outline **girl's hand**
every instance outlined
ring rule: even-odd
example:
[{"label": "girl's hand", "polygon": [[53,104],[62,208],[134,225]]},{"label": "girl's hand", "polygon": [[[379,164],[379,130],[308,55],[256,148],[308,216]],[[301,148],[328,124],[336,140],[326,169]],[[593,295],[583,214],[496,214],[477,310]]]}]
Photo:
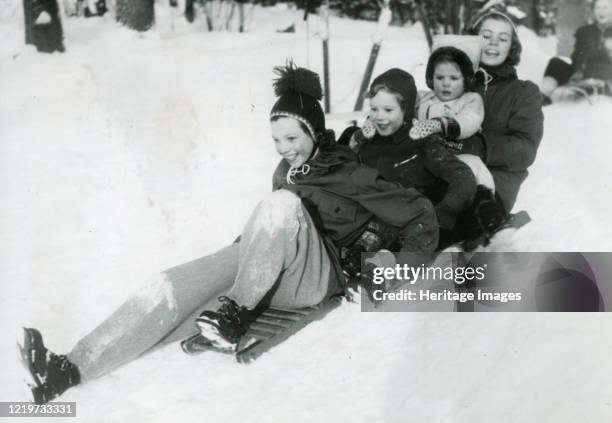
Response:
[{"label": "girl's hand", "polygon": [[409,136],[414,140],[421,139],[426,137],[432,134],[439,133],[443,132],[442,124],[439,119],[434,119],[419,121],[415,119],[413,121],[413,125],[409,132]]},{"label": "girl's hand", "polygon": [[361,129],[363,135],[366,139],[367,140],[371,139],[375,136],[376,132],[376,128],[372,122],[368,117],[364,122]]},{"label": "girl's hand", "polygon": [[353,133],[349,141],[349,147],[357,154],[360,146],[368,141],[373,138],[376,133],[376,129],[373,123],[367,118],[361,128]]}]

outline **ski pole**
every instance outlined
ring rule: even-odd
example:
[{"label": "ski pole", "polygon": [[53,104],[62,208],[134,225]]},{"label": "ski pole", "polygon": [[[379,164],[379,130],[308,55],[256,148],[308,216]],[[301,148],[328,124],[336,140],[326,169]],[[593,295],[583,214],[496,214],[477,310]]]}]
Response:
[{"label": "ski pole", "polygon": [[354,111],[358,111],[362,109],[364,100],[364,96],[369,84],[379,51],[387,29],[392,17],[390,6],[390,0],[384,0],[378,22],[377,29],[373,38],[373,44],[371,49],[369,58],[361,84],[357,99],[354,107]]},{"label": "ski pole", "polygon": [[324,28],[321,32],[323,51],[323,62],[324,96],[325,112],[330,113],[330,89],[329,66],[329,0],[327,0],[325,5],[322,5],[320,12],[324,22]]}]

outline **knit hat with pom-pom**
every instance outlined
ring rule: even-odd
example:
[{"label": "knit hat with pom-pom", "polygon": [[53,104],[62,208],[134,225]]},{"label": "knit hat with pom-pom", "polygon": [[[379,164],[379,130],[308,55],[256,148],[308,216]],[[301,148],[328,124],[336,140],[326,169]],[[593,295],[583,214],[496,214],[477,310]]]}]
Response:
[{"label": "knit hat with pom-pom", "polygon": [[291,117],[299,121],[305,125],[308,130],[310,136],[316,141],[326,132],[325,127],[325,118],[323,110],[319,102],[323,95],[319,76],[315,73],[305,68],[298,67],[292,62],[288,62],[286,66],[279,66],[274,68],[274,71],[278,77],[273,84],[275,93],[279,98],[271,109],[270,118],[279,117]]}]

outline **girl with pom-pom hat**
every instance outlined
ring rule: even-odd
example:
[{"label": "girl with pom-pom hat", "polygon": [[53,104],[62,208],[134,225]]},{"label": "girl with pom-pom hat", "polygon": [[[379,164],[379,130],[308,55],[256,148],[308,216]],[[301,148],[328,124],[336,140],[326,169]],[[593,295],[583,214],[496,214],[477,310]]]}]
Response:
[{"label": "girl with pom-pom hat", "polygon": [[[438,233],[436,217],[431,203],[414,189],[408,189],[382,179],[377,172],[358,163],[356,157],[348,147],[335,144],[332,131],[326,131],[324,114],[319,103],[321,92],[319,77],[314,73],[290,64],[276,69],[279,76],[274,85],[278,99],[270,114],[272,138],[282,159],[274,173],[272,194],[258,204],[245,225],[239,241],[213,254],[165,271],[154,282],[131,297],[93,331],[81,339],[67,355],[58,355],[48,351],[38,330],[24,327],[20,347],[21,359],[30,382],[34,402],[45,403],[57,397],[70,387],[90,381],[135,358],[157,345],[189,337],[198,331],[220,350],[233,351],[245,328],[243,323],[251,310],[265,298],[272,307],[299,308],[315,305],[344,289],[339,249],[352,244],[374,218],[399,229],[404,251],[431,252],[436,245]],[[213,312],[207,306],[220,294],[221,306]]]}]

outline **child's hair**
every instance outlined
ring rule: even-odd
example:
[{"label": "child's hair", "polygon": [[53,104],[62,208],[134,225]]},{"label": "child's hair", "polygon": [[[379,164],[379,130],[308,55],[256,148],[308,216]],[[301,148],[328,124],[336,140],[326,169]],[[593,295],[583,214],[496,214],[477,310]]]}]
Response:
[{"label": "child's hair", "polygon": [[464,92],[473,91],[474,89],[474,70],[472,62],[466,53],[457,48],[448,46],[436,49],[431,55],[428,61],[426,69],[426,83],[429,88],[433,90],[433,76],[437,65],[443,63],[448,63],[455,64],[459,69],[464,79]]},{"label": "child's hair", "polygon": [[364,98],[371,99],[377,95],[381,91],[386,91],[395,97],[403,112],[406,113],[407,109],[407,101],[401,93],[387,84],[383,83],[378,83],[380,84],[373,85],[368,91]]},{"label": "child's hair", "polygon": [[507,57],[504,63],[513,66],[519,65],[522,50],[522,46],[517,34],[515,25],[507,15],[497,11],[492,11],[477,19],[472,26],[470,33],[473,35],[478,35],[481,27],[484,22],[489,19],[510,23],[512,33],[511,38],[511,46]]}]

